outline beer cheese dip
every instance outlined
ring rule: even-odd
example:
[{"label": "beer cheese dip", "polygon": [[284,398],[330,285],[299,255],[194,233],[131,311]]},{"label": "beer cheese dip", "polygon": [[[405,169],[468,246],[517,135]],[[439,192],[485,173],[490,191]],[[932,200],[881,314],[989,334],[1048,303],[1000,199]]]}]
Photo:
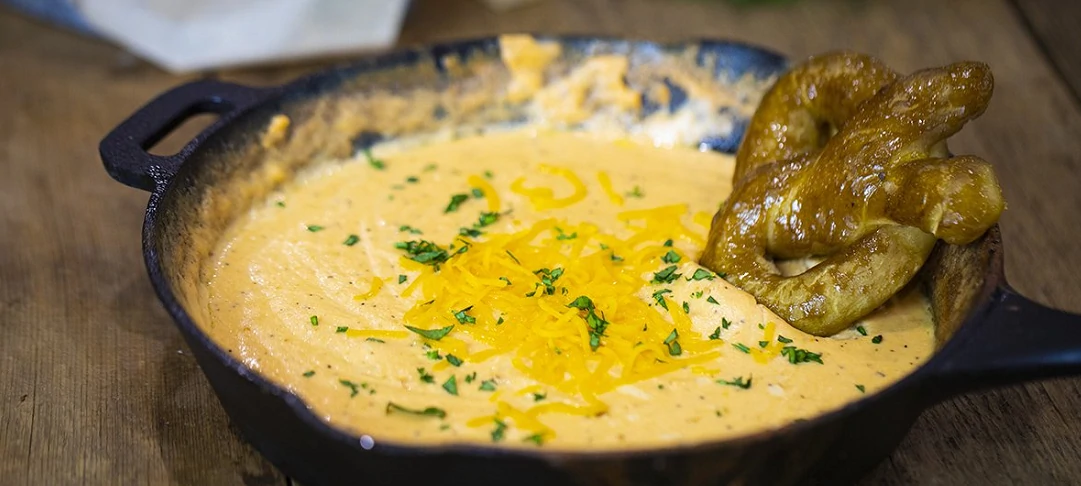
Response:
[{"label": "beer cheese dip", "polygon": [[382,441],[415,444],[471,443],[561,450],[650,448],[728,438],[775,428],[833,410],[900,379],[932,354],[934,330],[928,306],[918,289],[908,290],[854,328],[827,339],[801,334],[721,276],[696,265],[712,216],[731,188],[732,157],[684,148],[664,148],[597,134],[521,130],[416,144],[380,145],[350,161],[320,165],[304,172],[233,225],[215,253],[206,293],[209,319],[203,326],[210,336],[248,366],[302,398],[321,419],[360,436],[366,448]]}]

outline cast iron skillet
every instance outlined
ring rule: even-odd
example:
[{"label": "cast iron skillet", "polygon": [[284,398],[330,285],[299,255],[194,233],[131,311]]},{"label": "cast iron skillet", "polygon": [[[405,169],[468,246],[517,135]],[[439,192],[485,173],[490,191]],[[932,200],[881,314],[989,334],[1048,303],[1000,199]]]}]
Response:
[{"label": "cast iron skillet", "polygon": [[[374,444],[329,426],[311,412],[300,399],[251,370],[209,339],[193,320],[194,309],[182,288],[199,278],[195,266],[208,256],[199,239],[214,238],[243,207],[215,213],[204,210],[214,202],[215,191],[258,170],[262,161],[252,149],[270,117],[282,111],[298,118],[316,102],[377,85],[389,90],[407,89],[411,83],[441,83],[456,77],[446,59],[498,58],[498,40],[489,38],[403,51],[366,59],[275,88],[253,88],[206,79],[175,88],[148,103],[102,140],[99,151],[109,174],[121,183],[151,192],[143,232],[144,260],[159,299],[170,313],[229,416],[247,440],[280,469],[303,484],[605,484],[833,484],[857,480],[891,452],[924,408],[948,397],[976,389],[1081,372],[1081,317],[1038,305],[1013,291],[1003,277],[1002,248],[997,227],[976,243],[963,247],[940,245],[920,275],[935,313],[938,350],[928,362],[894,385],[836,411],[776,430],[731,440],[635,452],[552,453],[543,449],[511,451],[476,445],[417,447],[378,441]],[[742,44],[715,41],[668,45],[611,39],[551,38],[562,44],[568,57],[585,57],[598,52],[628,53],[635,63],[648,63],[675,52],[694,52],[694,60],[720,78],[736,79],[746,76],[766,79],[786,69],[784,58],[770,52]],[[152,156],[145,151],[189,117],[209,111],[222,117],[173,156]],[[739,125],[730,134],[708,137],[702,142],[711,149],[733,152],[742,134]],[[353,139],[358,148],[380,138],[367,131]],[[686,93],[674,85],[672,104],[685,102]],[[423,67],[436,74],[428,79],[413,72]]]}]

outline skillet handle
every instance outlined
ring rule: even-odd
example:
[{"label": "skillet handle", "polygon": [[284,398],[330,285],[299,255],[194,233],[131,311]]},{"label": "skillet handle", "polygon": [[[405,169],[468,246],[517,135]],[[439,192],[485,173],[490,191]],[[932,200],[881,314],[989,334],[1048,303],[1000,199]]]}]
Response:
[{"label": "skillet handle", "polygon": [[994,294],[995,302],[980,323],[975,322],[961,329],[964,334],[956,337],[935,357],[939,364],[933,369],[936,398],[943,399],[950,396],[980,389],[1029,381],[1081,374],[1081,316],[1041,305],[1019,294],[1005,283]]},{"label": "skillet handle", "polygon": [[[176,174],[182,163],[218,126],[261,101],[269,90],[256,88],[213,80],[200,80],[176,87],[152,100],[129,117],[108,134],[99,145],[100,155],[107,171],[112,178],[128,186],[149,191],[167,182]],[[220,115],[218,122],[204,130],[184,146],[178,153],[168,156],[152,155],[146,151],[189,118],[203,113],[212,113]]]}]

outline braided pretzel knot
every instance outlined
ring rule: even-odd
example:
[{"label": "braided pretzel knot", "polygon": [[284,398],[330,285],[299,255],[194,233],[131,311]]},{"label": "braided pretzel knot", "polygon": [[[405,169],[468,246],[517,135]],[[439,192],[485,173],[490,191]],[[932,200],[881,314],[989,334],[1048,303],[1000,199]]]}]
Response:
[{"label": "braided pretzel knot", "polygon": [[[995,224],[1005,205],[991,165],[976,156],[949,156],[945,140],[985,111],[994,83],[987,65],[967,62],[916,72],[904,78],[873,58],[843,52],[813,58],[782,76],[765,96],[751,122],[737,155],[733,193],[715,216],[701,263],[714,271],[727,273],[727,279],[755,296],[758,301],[804,332],[822,336],[838,333],[880,306],[911,280],[928,257],[938,238],[950,244],[970,243]],[[800,275],[782,277],[771,259],[825,256],[826,260]]]}]

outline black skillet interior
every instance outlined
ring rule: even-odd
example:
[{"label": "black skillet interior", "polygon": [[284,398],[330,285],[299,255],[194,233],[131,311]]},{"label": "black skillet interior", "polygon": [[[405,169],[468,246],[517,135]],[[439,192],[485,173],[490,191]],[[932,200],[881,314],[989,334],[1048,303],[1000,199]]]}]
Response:
[{"label": "black skillet interior", "polygon": [[[204,80],[176,88],[149,103],[102,140],[101,154],[109,174],[124,184],[152,191],[143,234],[145,262],[156,291],[180,329],[224,407],[245,438],[287,474],[306,484],[410,484],[433,481],[478,484],[711,484],[742,482],[753,484],[836,483],[857,478],[894,449],[921,410],[934,401],[974,388],[1079,372],[1081,341],[1077,317],[1039,306],[1011,291],[1002,278],[1002,255],[997,229],[968,247],[940,246],[921,274],[936,316],[939,352],[915,373],[888,389],[832,413],[781,429],[734,440],[641,452],[561,454],[467,446],[416,448],[386,443],[363,445],[358,437],[331,428],[310,412],[301,400],[247,368],[200,330],[197,294],[203,265],[227,224],[276,185],[265,164],[270,155],[278,162],[274,171],[294,172],[314,160],[346,156],[383,138],[451,126],[477,132],[494,125],[529,123],[529,114],[521,106],[497,102],[498,87],[507,83],[497,39],[481,39],[393,53],[333,69],[278,88],[260,89]],[[631,60],[626,83],[662,82],[672,95],[664,104],[643,95],[642,113],[621,121],[630,128],[656,110],[675,110],[695,101],[668,68],[701,74],[731,95],[732,106],[719,109],[722,130],[692,137],[702,148],[734,153],[756,98],[788,64],[781,56],[758,48],[730,42],[700,42],[671,45],[598,38],[554,38],[564,49],[558,64],[569,70],[598,53],[624,54]],[[223,117],[174,156],[153,156],[144,151],[189,117],[206,111]],[[270,118],[282,112],[295,120],[290,141],[282,152],[270,153],[259,142]],[[424,104],[431,116],[414,117],[364,101],[374,92]],[[453,100],[486,100],[470,108]]]}]

